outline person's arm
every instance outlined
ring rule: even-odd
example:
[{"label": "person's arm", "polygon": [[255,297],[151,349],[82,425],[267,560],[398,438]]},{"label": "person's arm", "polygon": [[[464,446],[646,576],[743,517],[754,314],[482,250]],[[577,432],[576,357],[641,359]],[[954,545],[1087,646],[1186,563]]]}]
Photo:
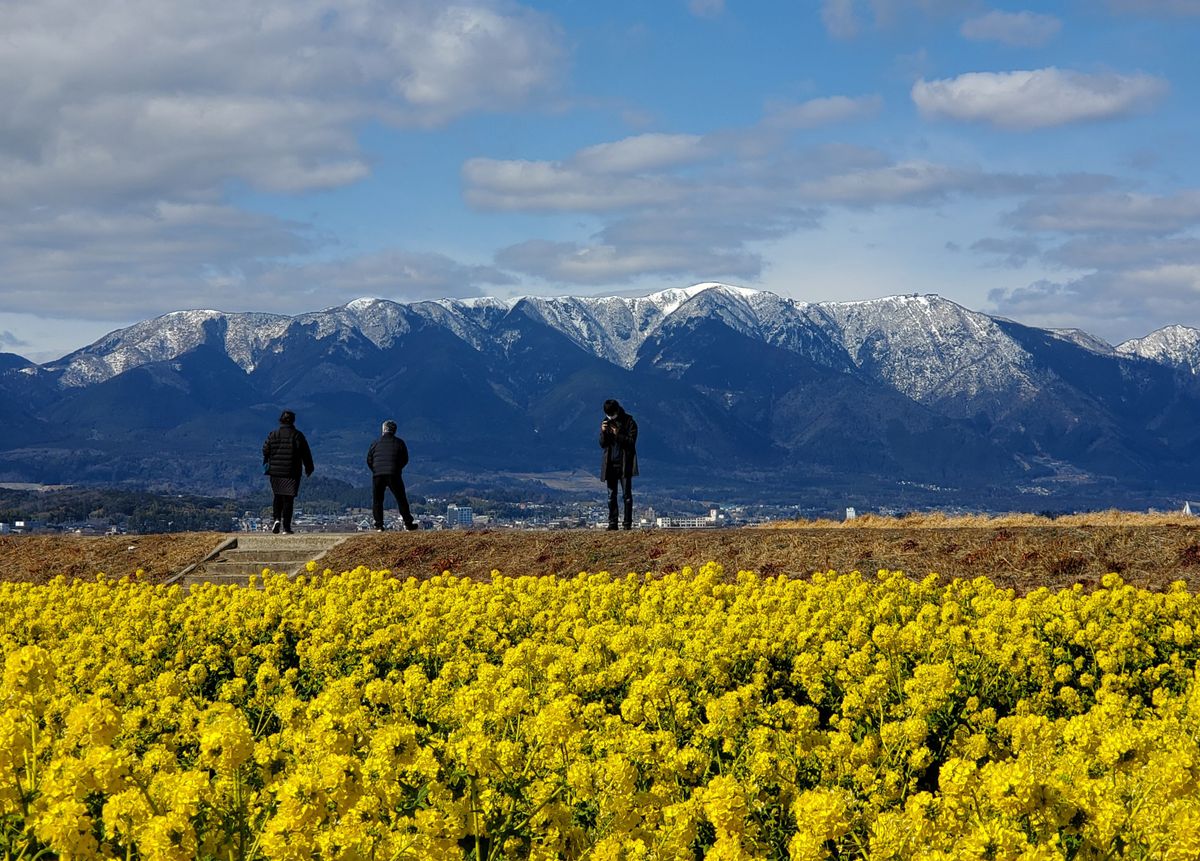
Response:
[{"label": "person's arm", "polygon": [[374,441],[370,446],[367,453],[366,460],[369,469],[373,470],[373,465],[378,441]]},{"label": "person's arm", "polygon": [[403,439],[397,438],[398,443],[399,443],[397,451],[397,471],[399,471],[406,467],[409,461],[409,455],[406,443]]},{"label": "person's arm", "polygon": [[264,465],[269,462],[271,450],[271,436],[269,433],[263,444],[262,449],[262,456]]},{"label": "person's arm", "polygon": [[310,447],[304,434],[299,434],[301,454],[305,470],[306,475],[311,476],[314,470],[314,465]]},{"label": "person's arm", "polygon": [[612,445],[613,439],[613,433],[611,429],[610,421],[606,420],[602,422],[599,440],[599,447],[603,448],[607,448]]},{"label": "person's arm", "polygon": [[630,450],[635,450],[638,431],[636,422],[630,417],[624,427],[623,432],[619,432],[617,437],[619,442],[623,449]]}]

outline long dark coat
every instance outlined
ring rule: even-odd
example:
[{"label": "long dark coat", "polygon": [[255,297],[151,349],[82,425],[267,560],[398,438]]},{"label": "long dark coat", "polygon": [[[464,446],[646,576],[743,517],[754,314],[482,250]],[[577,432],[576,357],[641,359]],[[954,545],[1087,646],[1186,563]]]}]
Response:
[{"label": "long dark coat", "polygon": [[604,450],[600,476],[602,480],[608,481],[610,477],[610,469],[614,459],[612,452],[616,449],[621,471],[616,477],[631,477],[639,474],[636,447],[638,432],[637,424],[633,417],[622,409],[610,423],[616,423],[616,432],[601,429],[598,445]]}]

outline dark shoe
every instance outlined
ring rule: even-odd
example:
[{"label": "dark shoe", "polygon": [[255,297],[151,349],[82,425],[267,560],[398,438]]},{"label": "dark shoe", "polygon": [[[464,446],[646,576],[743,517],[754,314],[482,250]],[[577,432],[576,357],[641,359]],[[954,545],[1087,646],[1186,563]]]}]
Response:
[{"label": "dark shoe", "polygon": [[408,531],[416,531],[421,528],[419,524],[413,522],[405,525],[405,529]]},{"label": "dark shoe", "polygon": [[271,528],[271,532],[275,534],[279,534],[281,530],[281,520],[275,520]]},{"label": "dark shoe", "polygon": [[609,524],[607,528],[607,531],[617,531],[619,527],[618,526],[617,524]]},{"label": "dark shoe", "polygon": [[623,527],[624,530],[631,530],[632,527],[631,524],[625,524]]},{"label": "dark shoe", "polygon": [[373,528],[373,530],[377,532],[381,532],[386,531],[384,526],[380,525],[378,525]]}]

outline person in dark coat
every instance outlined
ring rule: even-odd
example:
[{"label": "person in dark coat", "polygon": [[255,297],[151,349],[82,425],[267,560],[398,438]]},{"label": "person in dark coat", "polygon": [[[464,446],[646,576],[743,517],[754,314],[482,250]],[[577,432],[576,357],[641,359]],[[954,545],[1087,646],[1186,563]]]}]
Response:
[{"label": "person in dark coat", "polygon": [[280,426],[268,435],[262,447],[264,471],[269,477],[273,495],[273,533],[292,534],[292,521],[295,497],[298,493],[302,472],[310,477],[314,470],[312,454],[305,436],[295,428],[295,414],[290,410],[284,410],[279,417]]},{"label": "person in dark coat", "polygon": [[368,467],[372,470],[373,510],[374,527],[376,531],[384,531],[383,509],[386,491],[390,489],[397,502],[401,516],[407,530],[414,530],[418,528],[411,513],[402,476],[402,470],[408,464],[409,454],[404,440],[396,436],[397,424],[389,419],[383,423],[381,436],[369,448],[366,459]]},{"label": "person in dark coat", "polygon": [[600,476],[607,483],[609,490],[609,530],[618,530],[618,485],[623,486],[623,524],[626,531],[632,528],[632,478],[639,474],[636,447],[638,430],[636,421],[621,406],[616,400],[610,399],[605,401],[603,406],[605,417],[600,429],[599,444],[604,451]]}]

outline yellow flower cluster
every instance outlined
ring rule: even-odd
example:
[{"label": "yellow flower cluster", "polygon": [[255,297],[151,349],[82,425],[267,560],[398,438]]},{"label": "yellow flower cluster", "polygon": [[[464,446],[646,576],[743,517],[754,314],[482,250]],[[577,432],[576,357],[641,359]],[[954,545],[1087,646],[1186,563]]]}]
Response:
[{"label": "yellow flower cluster", "polygon": [[315,572],[292,580],[267,573],[255,588],[201,586],[187,592],[127,580],[0,586],[0,851],[5,859],[266,859],[270,861],[444,859],[949,859],[1200,858],[1200,601],[1179,584],[1163,594],[1136,590],[1110,574],[1096,592],[1039,590],[1020,598],[982,578],[941,585],[888,572],[767,579],[742,571],[732,581],[713,563],[660,578],[587,573],[568,579],[500,576],[479,584],[446,574],[426,581],[398,580],[385,571]]}]

